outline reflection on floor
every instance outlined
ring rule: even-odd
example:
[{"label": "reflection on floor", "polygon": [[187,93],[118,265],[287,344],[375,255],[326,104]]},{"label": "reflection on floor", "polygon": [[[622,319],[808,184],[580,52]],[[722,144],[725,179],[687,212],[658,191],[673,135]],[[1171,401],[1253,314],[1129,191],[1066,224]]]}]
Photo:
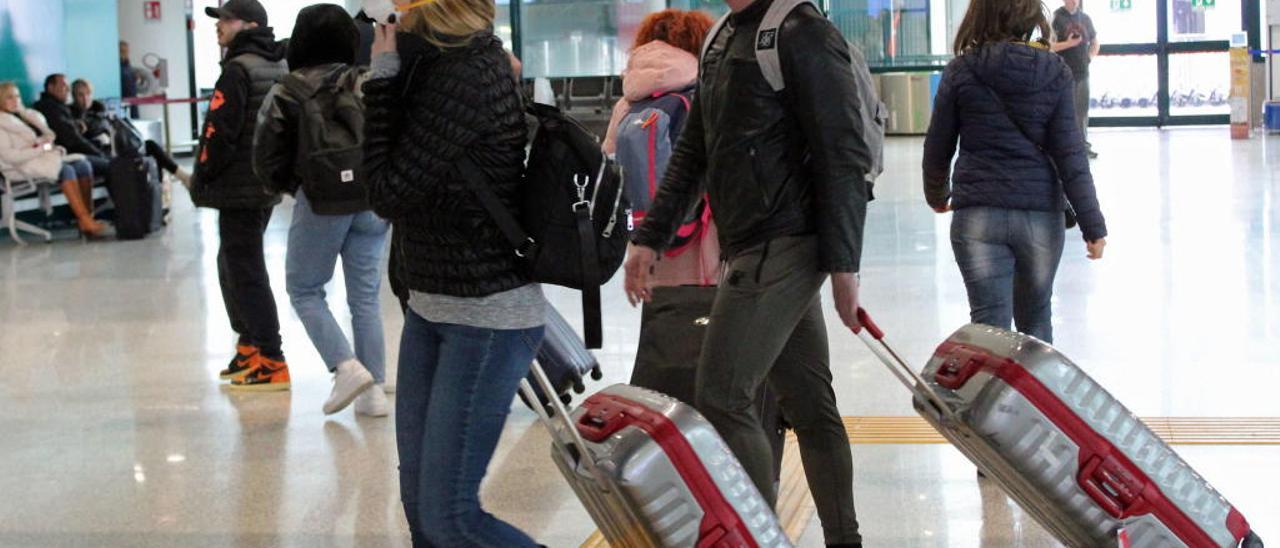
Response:
[{"label": "reflection on floor", "polygon": [[[20,248],[0,238],[0,471],[0,546],[389,546],[409,546],[398,499],[393,421],[357,418],[347,412],[328,419],[319,411],[330,381],[283,294],[283,259],[290,207],[280,207],[267,236],[267,252],[295,381],[292,393],[243,395],[225,392],[215,375],[230,356],[232,339],[219,296],[215,269],[216,226],[214,213],[194,210],[179,190],[174,223],[161,235],[139,242],[66,242]],[[1098,131],[1093,137],[1102,157],[1093,164],[1112,235],[1105,260],[1089,263],[1074,231],[1058,278],[1055,315],[1058,346],[1140,415],[1155,417],[1278,417],[1280,407],[1273,391],[1280,377],[1280,204],[1276,171],[1280,142],[1232,142],[1223,128],[1167,131]],[[977,482],[971,464],[949,446],[936,444],[855,445],[857,507],[868,547],[1054,546],[1052,539],[992,485]],[[863,275],[865,303],[906,357],[922,364],[934,346],[968,318],[965,294],[950,252],[946,216],[936,216],[921,203],[919,139],[893,139],[887,152],[889,167],[870,210]],[[515,406],[483,494],[487,507],[555,548],[579,545],[595,528],[549,460],[548,438],[525,409]],[[1179,446],[1179,452],[1229,498],[1265,537],[1279,534],[1280,446]],[[842,414],[849,416],[913,416],[908,397],[860,343],[833,324],[830,333]],[[608,383],[628,378],[640,314],[626,305],[616,279],[605,292],[606,348],[599,353]],[[391,359],[395,358],[401,315],[389,297],[383,304]],[[576,295],[551,287],[549,297],[576,322]],[[811,522],[799,539],[802,547],[822,546],[819,528]],[[346,294],[335,285],[330,300],[341,309]]]}]

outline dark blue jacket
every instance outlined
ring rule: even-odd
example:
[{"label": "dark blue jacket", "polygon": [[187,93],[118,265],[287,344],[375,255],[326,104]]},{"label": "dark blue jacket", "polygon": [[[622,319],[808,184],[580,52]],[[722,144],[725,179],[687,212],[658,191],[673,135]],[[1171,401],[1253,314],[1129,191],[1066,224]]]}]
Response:
[{"label": "dark blue jacket", "polygon": [[[933,116],[925,144],[923,167],[925,193],[930,206],[938,208],[950,201],[952,209],[979,206],[1045,211],[1064,210],[1063,193],[1075,210],[1085,240],[1091,241],[1107,236],[1104,218],[1096,197],[1083,138],[1074,118],[1072,73],[1059,55],[1021,43],[996,43],[958,57],[947,65],[936,97]],[[1031,139],[1026,138],[992,95],[994,90]],[[1058,164],[1057,176],[1046,154]],[[959,157],[951,171],[958,144]]]}]

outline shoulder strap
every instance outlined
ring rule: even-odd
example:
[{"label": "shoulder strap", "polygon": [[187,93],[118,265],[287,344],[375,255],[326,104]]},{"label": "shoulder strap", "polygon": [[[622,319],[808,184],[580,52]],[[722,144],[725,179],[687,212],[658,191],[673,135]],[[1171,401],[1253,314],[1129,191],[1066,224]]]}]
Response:
[{"label": "shoulder strap", "polygon": [[780,28],[787,17],[796,9],[807,4],[817,6],[812,0],[774,0],[765,14],[758,28],[755,44],[755,52],[760,69],[765,79],[775,92],[782,92],[785,87],[778,50]]},{"label": "shoulder strap", "polygon": [[1057,172],[1056,164],[1053,159],[1040,143],[1034,140],[1024,126],[1013,115],[1011,111],[998,92],[986,83],[977,70],[972,65],[971,60],[965,60],[963,63],[970,74],[978,84],[987,90],[988,94],[1000,108],[1006,119],[1010,121],[1026,141],[1030,143],[1046,157]]},{"label": "shoulder strap", "polygon": [[315,93],[316,89],[302,77],[294,73],[289,73],[279,81],[287,91],[296,98],[299,103],[303,103],[312,97]]},{"label": "shoulder strap", "polygon": [[732,11],[722,16],[711,28],[705,38],[699,58],[699,65],[703,62],[711,46],[714,42],[718,34],[728,21]]},{"label": "shoulder strap", "polygon": [[530,251],[535,242],[520,225],[518,221],[502,203],[496,194],[483,178],[480,169],[465,155],[458,160],[458,168],[472,191],[495,222],[517,255],[524,256]]}]

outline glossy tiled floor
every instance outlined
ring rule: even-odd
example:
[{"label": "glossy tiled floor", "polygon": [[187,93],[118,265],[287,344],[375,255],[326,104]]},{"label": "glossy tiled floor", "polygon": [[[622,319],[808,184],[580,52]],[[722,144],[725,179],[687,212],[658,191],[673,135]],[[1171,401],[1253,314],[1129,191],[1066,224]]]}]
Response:
[{"label": "glossy tiled floor", "polygon": [[[71,240],[22,248],[0,241],[0,546],[408,546],[397,496],[393,422],[341,414],[327,420],[319,410],[330,382],[283,295],[283,258],[289,207],[280,208],[268,234],[268,252],[295,386],[289,394],[228,394],[215,378],[232,344],[212,265],[217,243],[213,213],[194,210],[179,190],[173,227],[145,241],[84,244]],[[1058,282],[1056,325],[1059,345],[1142,416],[1280,416],[1280,208],[1280,141],[1233,142],[1219,129],[1097,132],[1094,139],[1103,156],[1093,165],[1112,234],[1105,261],[1090,264],[1079,241],[1071,239]],[[1053,540],[991,485],[980,486],[964,457],[943,445],[855,445],[859,511],[868,546],[1053,546]],[[906,356],[919,360],[967,317],[966,297],[948,245],[947,220],[924,208],[919,187],[919,139],[891,140],[888,170],[868,222],[864,277],[864,301]],[[594,528],[549,461],[546,436],[524,409],[516,407],[483,494],[490,509],[554,547],[576,546]],[[1280,536],[1280,447],[1180,447],[1180,451],[1234,502],[1265,536]],[[847,415],[910,415],[907,396],[858,342],[834,326],[831,330],[842,412]],[[606,292],[607,348],[600,354],[609,382],[627,378],[639,319],[614,283]],[[392,357],[398,340],[399,312],[389,299],[384,305]],[[548,294],[565,311],[576,311],[574,294],[552,289]],[[800,544],[821,546],[817,526],[811,526]],[[331,301],[342,307],[343,290],[335,286]]]}]

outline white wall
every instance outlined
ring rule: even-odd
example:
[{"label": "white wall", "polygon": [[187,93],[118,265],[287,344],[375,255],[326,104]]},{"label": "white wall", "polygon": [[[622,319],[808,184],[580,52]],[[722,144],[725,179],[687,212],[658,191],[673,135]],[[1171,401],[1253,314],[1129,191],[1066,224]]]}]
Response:
[{"label": "white wall", "polygon": [[[129,42],[131,46],[131,61],[136,66],[142,66],[144,54],[153,53],[168,60],[169,74],[169,86],[166,91],[169,98],[190,98],[192,94],[188,80],[189,67],[187,49],[185,0],[161,0],[161,21],[146,21],[143,12],[143,0],[118,0],[118,6],[120,39]],[[171,133],[175,145],[185,143],[191,139],[190,108],[185,105],[170,105]],[[163,116],[161,106],[146,106],[141,108],[140,114],[143,118],[160,120]]]},{"label": "white wall", "polygon": [[[219,63],[222,52],[216,41],[215,20],[204,14],[205,7],[215,7],[221,4],[221,0],[194,0],[195,17],[194,46],[197,68],[197,85],[202,88],[212,88],[221,72]],[[284,39],[290,36],[298,12],[303,8],[312,4],[323,3],[345,4],[345,0],[322,2],[314,0],[270,0],[262,2],[268,13],[269,24],[273,28],[277,39]],[[131,0],[120,0],[125,3]]]}]

